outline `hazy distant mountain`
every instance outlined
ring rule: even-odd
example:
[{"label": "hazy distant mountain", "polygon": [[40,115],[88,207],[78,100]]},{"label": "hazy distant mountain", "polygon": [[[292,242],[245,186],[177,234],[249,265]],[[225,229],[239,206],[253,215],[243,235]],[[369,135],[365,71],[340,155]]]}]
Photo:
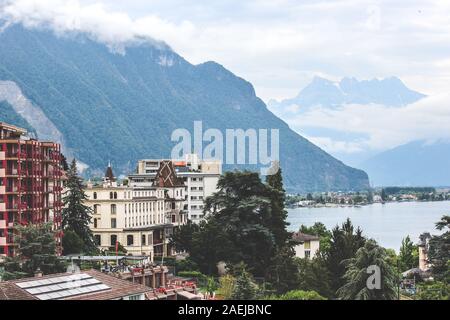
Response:
[{"label": "hazy distant mountain", "polygon": [[305,110],[314,106],[332,107],[341,106],[345,104],[378,104],[388,106],[404,106],[417,101],[426,96],[418,92],[411,90],[405,86],[401,80],[396,77],[392,77],[380,80],[376,79],[359,81],[354,78],[344,78],[340,81],[336,82],[319,77],[315,77],[312,82],[303,89],[300,92],[296,97],[278,102],[272,99],[268,105],[273,108],[295,105],[300,106],[299,111]]},{"label": "hazy distant mountain", "polygon": [[202,120],[205,128],[217,128],[221,130],[228,128],[278,128],[280,132],[280,153],[285,182],[288,190],[294,192],[321,190],[336,190],[363,189],[368,186],[368,178],[365,172],[346,166],[290,129],[287,124],[272,114],[256,95],[252,85],[214,62],[192,65],[164,44],[146,43],[130,45],[125,52],[113,53],[105,45],[94,42],[82,35],[57,37],[51,32],[27,30],[16,24],[0,33],[0,85],[4,86],[0,94],[0,100],[7,100],[10,107],[2,109],[5,120],[21,125],[31,125],[39,135],[48,135],[64,142],[65,148],[93,170],[102,170],[111,159],[118,174],[132,171],[138,158],[169,157],[174,143],[170,141],[172,130],[179,128],[192,129],[194,120]]},{"label": "hazy distant mountain", "polygon": [[416,141],[395,148],[380,154],[363,163],[361,167],[367,171],[373,185],[380,186],[450,186],[450,142],[446,141],[431,142]]}]

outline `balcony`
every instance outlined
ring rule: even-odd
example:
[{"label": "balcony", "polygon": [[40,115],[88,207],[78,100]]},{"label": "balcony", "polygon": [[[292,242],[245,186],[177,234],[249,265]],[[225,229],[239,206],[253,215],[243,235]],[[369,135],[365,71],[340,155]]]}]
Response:
[{"label": "balcony", "polygon": [[6,175],[11,176],[11,175],[14,176],[18,175],[18,170],[16,169],[9,169],[11,170],[7,170]]}]

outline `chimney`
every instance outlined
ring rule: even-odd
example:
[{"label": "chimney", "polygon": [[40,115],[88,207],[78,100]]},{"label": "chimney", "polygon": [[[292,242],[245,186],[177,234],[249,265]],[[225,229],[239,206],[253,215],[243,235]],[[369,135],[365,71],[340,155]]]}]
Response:
[{"label": "chimney", "polygon": [[34,274],[34,277],[39,278],[43,277],[43,274],[39,267],[38,267]]}]

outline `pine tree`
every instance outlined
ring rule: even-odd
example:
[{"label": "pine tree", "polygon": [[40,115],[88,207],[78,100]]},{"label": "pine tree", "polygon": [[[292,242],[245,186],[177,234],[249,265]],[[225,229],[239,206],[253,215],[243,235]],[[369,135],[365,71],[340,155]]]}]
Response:
[{"label": "pine tree", "polygon": [[288,213],[285,209],[285,191],[283,187],[282,174],[282,170],[278,167],[277,173],[267,176],[266,181],[267,184],[271,189],[269,196],[271,199],[271,212],[269,224],[274,235],[276,247],[280,248],[284,247],[286,243],[290,237],[290,233],[286,229],[289,224],[290,223],[286,222]]},{"label": "pine tree", "polygon": [[271,266],[267,268],[267,273],[266,278],[272,285],[277,292],[285,292],[296,287],[298,280],[296,276],[297,272],[297,267],[294,261],[295,252],[293,248],[293,244],[291,240],[291,233],[287,231],[287,217],[288,213],[285,209],[285,202],[286,198],[283,184],[281,168],[276,164],[275,166],[278,170],[273,174],[267,176],[266,183],[270,189],[269,196],[271,200],[271,208],[269,220],[267,224],[273,234],[275,242],[274,254],[271,260]]},{"label": "pine tree", "polygon": [[258,288],[257,286],[253,281],[251,276],[244,268],[241,273],[237,278],[236,281],[231,298],[234,300],[255,300],[258,292]]},{"label": "pine tree", "polygon": [[64,204],[64,208],[62,212],[62,225],[64,230],[69,230],[75,232],[82,240],[84,244],[84,249],[88,252],[96,251],[96,248],[92,232],[89,227],[91,219],[92,210],[87,206],[83,204],[87,199],[82,182],[82,178],[78,177],[76,161],[74,158],[67,173],[68,178],[67,183],[67,190],[64,195],[63,200]]},{"label": "pine tree", "polygon": [[362,234],[362,231],[359,227],[355,229],[349,218],[342,225],[341,227],[337,226],[332,230],[332,233],[330,247],[327,253],[327,263],[331,278],[331,288],[335,293],[337,289],[343,286],[345,282],[342,278],[345,272],[345,267],[341,262],[344,260],[354,258],[355,255],[358,249],[364,246],[365,240]]}]

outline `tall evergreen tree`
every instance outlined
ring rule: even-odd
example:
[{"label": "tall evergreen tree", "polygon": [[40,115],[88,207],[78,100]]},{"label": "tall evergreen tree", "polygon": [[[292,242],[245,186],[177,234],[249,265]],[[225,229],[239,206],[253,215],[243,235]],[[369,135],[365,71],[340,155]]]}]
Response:
[{"label": "tall evergreen tree", "polygon": [[362,234],[362,230],[358,227],[356,230],[349,218],[340,226],[342,227],[337,226],[333,229],[329,251],[327,253],[327,263],[331,278],[331,289],[335,292],[346,283],[343,278],[345,271],[345,265],[341,262],[344,260],[350,259],[354,257],[358,249],[364,245],[365,239]]},{"label": "tall evergreen tree", "polygon": [[236,280],[231,299],[236,300],[253,300],[257,298],[258,287],[253,281],[252,276],[248,272],[243,269],[240,275],[236,279]]},{"label": "tall evergreen tree", "polygon": [[87,200],[87,197],[84,190],[82,178],[78,176],[76,161],[74,158],[67,172],[68,179],[66,184],[67,190],[64,195],[63,200],[64,204],[64,208],[62,212],[62,225],[64,230],[69,230],[76,233],[84,243],[84,249],[88,252],[96,251],[96,246],[94,241],[92,232],[89,227],[91,219],[92,210],[83,203]]},{"label": "tall evergreen tree", "polygon": [[287,231],[287,227],[289,224],[287,221],[288,212],[285,208],[285,199],[286,201],[284,186],[283,188],[282,172],[281,168],[276,164],[277,171],[273,174],[266,177],[266,181],[267,185],[271,188],[269,195],[271,202],[271,212],[269,222],[270,227],[275,239],[275,243],[278,248],[281,248],[285,246],[287,241],[290,239],[291,234]]},{"label": "tall evergreen tree", "polygon": [[266,177],[266,183],[270,189],[269,196],[271,200],[271,212],[267,224],[273,234],[275,245],[273,257],[271,263],[271,267],[267,269],[267,273],[266,278],[277,292],[285,292],[295,288],[298,284],[297,271],[297,266],[294,260],[295,252],[293,248],[292,234],[286,230],[289,224],[287,221],[288,212],[285,208],[285,203],[286,197],[283,185],[282,170],[277,161],[273,165],[277,171]]}]

